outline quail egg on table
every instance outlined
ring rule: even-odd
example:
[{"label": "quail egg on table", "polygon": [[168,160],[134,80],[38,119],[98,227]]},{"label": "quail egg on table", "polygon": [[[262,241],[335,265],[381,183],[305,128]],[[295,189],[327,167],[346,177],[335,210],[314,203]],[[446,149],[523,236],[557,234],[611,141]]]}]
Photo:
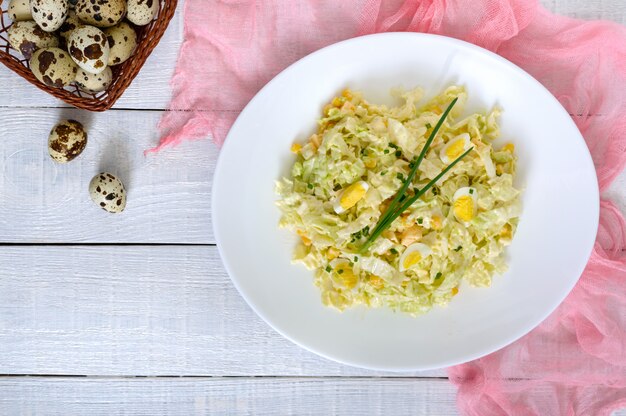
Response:
[{"label": "quail egg on table", "polygon": [[33,21],[19,21],[12,24],[7,30],[9,43],[12,47],[20,52],[26,59],[30,59],[36,50],[49,47],[55,47],[59,46],[59,40],[53,33],[45,32]]},{"label": "quail egg on table", "polygon": [[68,15],[69,7],[68,0],[31,0],[30,2],[32,18],[45,32],[53,32],[60,28]]},{"label": "quail egg on table", "polygon": [[58,31],[60,37],[64,39],[67,44],[69,35],[72,31],[82,25],[81,21],[78,18],[74,10],[70,10],[67,17],[65,21]]},{"label": "quail egg on table", "polygon": [[32,17],[30,5],[30,0],[10,0],[9,4],[8,11],[9,16],[13,22],[22,21],[32,20]]},{"label": "quail egg on table", "polygon": [[76,12],[79,19],[87,24],[103,28],[114,26],[122,20],[126,12],[126,0],[77,0],[75,8]]},{"label": "quail egg on table", "polygon": [[120,180],[112,174],[107,172],[103,172],[96,175],[91,181],[89,187],[89,192],[92,200],[99,206],[106,211],[112,213],[120,213],[125,209],[126,203],[126,194],[124,186]]},{"label": "quail egg on table", "polygon": [[110,50],[108,62],[109,66],[117,65],[126,61],[133,53],[137,45],[137,36],[135,31],[127,22],[123,22],[118,25],[107,29],[104,32],[107,37]]},{"label": "quail egg on table", "polygon": [[98,74],[92,74],[83,70],[82,68],[79,68],[76,75],[75,83],[81,91],[93,94],[104,91],[108,88],[112,81],[113,76],[111,68],[107,67],[104,71]]},{"label": "quail egg on table", "polygon": [[402,272],[415,266],[432,253],[432,249],[428,245],[421,243],[415,243],[408,246],[404,251],[400,257],[399,262],[399,270]]},{"label": "quail egg on table", "polygon": [[470,187],[463,187],[454,192],[452,206],[453,212],[458,221],[465,224],[473,220],[476,215],[477,209],[477,189]]},{"label": "quail egg on table", "polygon": [[66,163],[71,161],[81,154],[85,148],[87,143],[87,135],[82,124],[74,120],[64,120],[53,127],[49,135],[48,144],[49,155],[56,161],[60,163]]},{"label": "quail egg on table", "polygon": [[75,78],[77,70],[77,66],[66,51],[55,47],[36,50],[30,60],[30,67],[32,72],[39,81],[51,87],[61,88],[66,86],[73,82]]},{"label": "quail egg on table", "polygon": [[86,71],[94,74],[98,74],[104,71],[107,65],[109,54],[109,46],[105,34],[98,28],[91,26],[81,26],[70,32],[68,39],[68,49],[72,58],[80,67]]},{"label": "quail egg on table", "polygon": [[157,15],[159,8],[159,0],[128,0],[127,6],[128,8],[127,19],[136,25],[141,26],[149,24]]}]

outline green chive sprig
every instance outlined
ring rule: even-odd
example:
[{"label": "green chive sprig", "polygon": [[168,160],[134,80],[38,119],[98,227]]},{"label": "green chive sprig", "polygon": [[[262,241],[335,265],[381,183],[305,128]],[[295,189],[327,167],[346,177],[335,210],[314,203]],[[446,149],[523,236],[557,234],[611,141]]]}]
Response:
[{"label": "green chive sprig", "polygon": [[397,192],[389,206],[382,216],[366,241],[359,251],[363,254],[373,243],[393,222],[400,215],[431,188],[450,170],[474,148],[472,147],[466,151],[451,163],[438,175],[420,190],[416,189],[414,195],[408,199],[406,193],[416,174],[419,167],[435,137],[452,108],[456,103],[459,98],[455,98],[450,104],[444,112],[435,127],[432,131],[417,159],[413,164],[411,171],[398,192]]}]

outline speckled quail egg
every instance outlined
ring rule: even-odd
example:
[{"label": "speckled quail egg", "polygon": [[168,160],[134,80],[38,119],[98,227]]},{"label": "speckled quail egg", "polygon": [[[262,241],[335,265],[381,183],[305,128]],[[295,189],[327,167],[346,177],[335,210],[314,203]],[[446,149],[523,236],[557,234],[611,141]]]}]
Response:
[{"label": "speckled quail egg", "polygon": [[83,70],[82,67],[78,69],[75,82],[79,89],[84,92],[94,94],[100,92],[105,91],[111,83],[113,77],[111,68],[107,67],[104,71],[99,74],[92,74]]},{"label": "speckled quail egg", "polygon": [[46,32],[53,32],[60,28],[68,14],[69,8],[68,0],[31,0],[30,3],[33,20]]},{"label": "speckled quail egg", "polygon": [[453,203],[452,207],[454,215],[459,222],[466,224],[473,220],[476,215],[477,209],[477,192],[475,188],[469,187],[461,187],[453,194]]},{"label": "speckled quail egg", "polygon": [[105,69],[108,61],[109,51],[108,42],[104,33],[98,28],[91,26],[81,26],[70,32],[68,39],[68,50],[73,60],[82,68],[86,71],[95,74],[102,73]]},{"label": "speckled quail egg", "polygon": [[35,51],[38,49],[50,47],[57,47],[59,44],[59,40],[53,33],[45,32],[33,21],[20,21],[12,24],[7,30],[9,43],[12,47],[20,52],[26,59],[30,59]]},{"label": "speckled quail egg", "polygon": [[421,243],[415,243],[408,246],[404,251],[400,257],[399,262],[399,270],[402,272],[407,270],[418,265],[421,261],[427,257],[432,253],[432,249],[428,245]]},{"label": "speckled quail egg", "polygon": [[77,0],[75,8],[76,12],[79,19],[84,22],[91,25],[102,28],[111,27],[119,23],[124,18],[126,11],[126,0]]},{"label": "speckled quail egg", "polygon": [[66,163],[71,161],[81,154],[85,148],[87,143],[87,135],[82,124],[74,120],[64,120],[53,127],[49,135],[48,144],[48,150],[51,158],[60,163]]},{"label": "speckled quail egg", "polygon": [[70,10],[66,19],[62,26],[60,28],[58,32],[60,36],[65,42],[67,45],[69,35],[72,31],[82,25],[81,21],[78,18],[74,10]]},{"label": "speckled quail egg", "polygon": [[128,0],[127,6],[128,8],[127,19],[136,25],[141,26],[149,24],[157,15],[159,8],[159,0]]},{"label": "speckled quail egg", "polygon": [[92,200],[103,209],[111,213],[120,213],[125,209],[126,203],[126,194],[124,186],[120,180],[111,173],[103,172],[95,176],[91,181],[89,187],[89,192]]},{"label": "speckled quail egg", "polygon": [[108,62],[109,66],[117,65],[126,61],[133,53],[137,45],[137,36],[135,31],[127,22],[123,22],[118,25],[107,29],[104,32],[107,37],[110,50]]},{"label": "speckled quail egg", "polygon": [[72,60],[67,52],[59,48],[53,47],[36,50],[30,60],[30,69],[38,80],[51,87],[61,88],[66,86],[73,82],[75,78],[77,70],[77,66]]},{"label": "speckled quail egg", "polygon": [[8,8],[8,13],[10,18],[13,22],[22,21],[32,20],[32,17],[30,5],[30,0],[10,0]]}]

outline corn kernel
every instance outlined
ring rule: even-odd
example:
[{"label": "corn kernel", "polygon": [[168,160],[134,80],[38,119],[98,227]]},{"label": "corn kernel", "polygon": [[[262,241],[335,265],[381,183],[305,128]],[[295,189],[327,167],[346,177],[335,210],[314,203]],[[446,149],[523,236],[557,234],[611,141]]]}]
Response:
[{"label": "corn kernel", "polygon": [[335,97],[332,101],[331,103],[333,107],[339,108],[342,106],[345,101],[345,98]]},{"label": "corn kernel", "polygon": [[301,239],[303,244],[306,246],[310,246],[312,242],[311,242],[310,238],[307,237],[303,230],[297,230],[297,234],[299,235]]},{"label": "corn kernel", "polygon": [[498,175],[502,175],[504,172],[504,166],[501,164],[496,164],[496,174]]},{"label": "corn kernel", "polygon": [[407,280],[403,280],[401,284],[402,288],[407,288],[409,283],[409,281]]},{"label": "corn kernel", "polygon": [[313,134],[310,138],[310,142],[316,150],[318,149],[321,143],[321,139],[320,138],[317,134]]},{"label": "corn kernel", "polygon": [[502,150],[509,152],[509,153],[513,153],[515,149],[515,147],[513,143],[506,143],[508,144],[504,145]]},{"label": "corn kernel", "polygon": [[328,116],[330,111],[333,107],[331,104],[326,104],[323,108],[323,112],[324,116]]},{"label": "corn kernel", "polygon": [[346,270],[341,276],[342,278],[343,284],[346,288],[347,289],[353,289],[357,284],[358,280],[356,275],[350,270]]},{"label": "corn kernel", "polygon": [[376,167],[377,163],[375,159],[366,159],[364,163],[365,167],[372,169]]},{"label": "corn kernel", "polygon": [[439,106],[435,105],[433,105],[430,109],[430,111],[438,115],[442,114],[443,112]]},{"label": "corn kernel", "polygon": [[299,153],[302,148],[302,146],[298,143],[293,143],[290,150],[291,150],[291,152],[295,154]]},{"label": "corn kernel", "polygon": [[378,276],[373,275],[369,278],[369,282],[375,289],[379,290],[383,288],[384,286],[384,280],[382,279]]},{"label": "corn kernel", "polygon": [[451,289],[451,292],[452,296],[453,296],[457,295],[459,291],[458,288],[459,287],[455,287]]},{"label": "corn kernel", "polygon": [[431,219],[431,228],[435,230],[440,230],[442,227],[442,218],[438,215],[434,215]]},{"label": "corn kernel", "polygon": [[333,247],[331,247],[327,250],[326,254],[326,258],[329,260],[332,260],[338,257],[339,255],[339,251]]},{"label": "corn kernel", "polygon": [[341,110],[345,113],[353,114],[356,109],[356,107],[351,102],[347,101],[346,101],[341,108]]},{"label": "corn kernel", "polygon": [[507,224],[504,225],[499,233],[501,238],[510,240],[512,237],[512,229],[511,225],[507,223]]},{"label": "corn kernel", "polygon": [[351,100],[353,98],[353,94],[352,93],[349,89],[344,89],[346,90],[343,90],[341,95],[348,100]]}]

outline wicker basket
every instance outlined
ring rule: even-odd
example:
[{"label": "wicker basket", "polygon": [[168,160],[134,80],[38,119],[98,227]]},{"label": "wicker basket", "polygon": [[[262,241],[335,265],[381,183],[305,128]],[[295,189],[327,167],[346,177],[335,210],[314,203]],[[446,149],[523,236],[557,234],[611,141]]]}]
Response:
[{"label": "wicker basket", "polygon": [[175,12],[177,0],[161,0],[159,12],[157,18],[148,25],[136,28],[138,43],[135,53],[123,64],[111,67],[113,75],[113,81],[106,91],[95,94],[91,94],[80,91],[76,86],[71,85],[63,89],[50,87],[38,81],[29,69],[27,60],[17,51],[11,48],[8,41],[8,36],[6,32],[11,23],[6,8],[8,8],[8,1],[3,1],[0,10],[0,61],[9,68],[37,87],[73,106],[92,111],[105,111],[112,107],[136,76],[152,51],[159,42]]}]

